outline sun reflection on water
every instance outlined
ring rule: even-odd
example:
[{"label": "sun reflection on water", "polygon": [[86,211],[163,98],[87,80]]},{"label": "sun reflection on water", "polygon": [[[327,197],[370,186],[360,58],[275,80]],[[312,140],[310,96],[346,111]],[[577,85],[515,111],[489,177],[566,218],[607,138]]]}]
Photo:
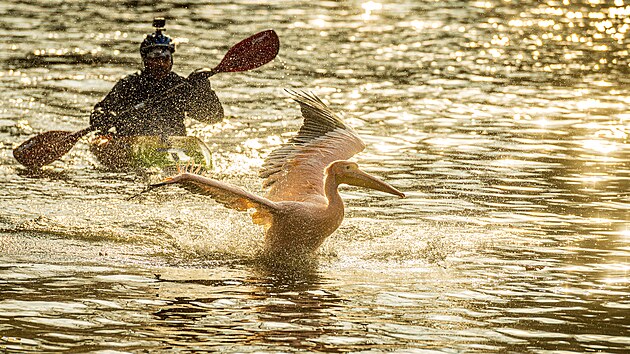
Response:
[{"label": "sun reflection on water", "polygon": [[616,142],[610,142],[603,140],[586,140],[581,142],[584,149],[593,150],[600,153],[604,154],[608,154],[619,149]]},{"label": "sun reflection on water", "polygon": [[362,4],[362,8],[364,9],[364,13],[362,15],[362,19],[366,21],[371,19],[372,13],[372,12],[380,10],[382,10],[382,4],[377,2],[371,1]]}]

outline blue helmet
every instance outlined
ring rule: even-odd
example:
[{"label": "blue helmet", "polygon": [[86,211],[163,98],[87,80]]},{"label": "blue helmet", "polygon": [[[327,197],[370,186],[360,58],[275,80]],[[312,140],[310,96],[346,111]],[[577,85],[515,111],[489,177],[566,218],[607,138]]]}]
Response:
[{"label": "blue helmet", "polygon": [[175,45],[172,39],[161,32],[165,29],[165,18],[155,18],[153,22],[153,27],[157,28],[154,33],[147,35],[143,41],[140,46],[140,52],[142,57],[145,57],[151,48],[158,47],[167,47],[171,53],[175,53]]}]

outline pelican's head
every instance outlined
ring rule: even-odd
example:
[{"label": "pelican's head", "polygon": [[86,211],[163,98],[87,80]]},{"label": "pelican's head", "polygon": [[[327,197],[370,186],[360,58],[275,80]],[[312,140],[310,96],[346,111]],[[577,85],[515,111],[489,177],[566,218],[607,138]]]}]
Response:
[{"label": "pelican's head", "polygon": [[326,172],[328,176],[334,176],[338,184],[344,183],[350,185],[377,190],[404,198],[405,195],[387,183],[362,171],[356,163],[343,160],[332,162],[327,168]]}]

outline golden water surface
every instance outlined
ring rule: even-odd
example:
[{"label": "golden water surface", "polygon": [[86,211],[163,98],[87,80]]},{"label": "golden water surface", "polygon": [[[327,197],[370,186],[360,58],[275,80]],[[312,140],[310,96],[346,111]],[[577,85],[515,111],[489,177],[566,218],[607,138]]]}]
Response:
[{"label": "golden water surface", "polygon": [[[630,38],[630,4],[626,0],[470,1],[158,1],[30,1],[0,1],[0,296],[0,352],[386,352],[622,352],[630,350]],[[31,136],[47,130],[78,130],[87,126],[90,110],[121,77],[140,68],[138,46],[156,14],[168,17],[167,32],[178,40],[174,70],[184,75],[199,67],[215,67],[230,46],[256,32],[274,28],[282,45],[277,60],[252,72],[219,74],[211,80],[229,118],[213,127],[189,121],[189,133],[203,139],[213,151],[213,176],[262,194],[257,173],[266,155],[300,128],[299,107],[282,93],[284,88],[311,90],[341,113],[368,144],[356,160],[365,169],[407,193],[407,199],[396,199],[378,192],[342,187],[347,219],[322,247],[316,264],[290,269],[257,262],[263,232],[246,215],[224,208],[205,197],[172,187],[127,200],[144,188],[155,171],[116,172],[102,168],[82,140],[63,159],[35,174],[23,168],[12,158],[12,149]]]}]

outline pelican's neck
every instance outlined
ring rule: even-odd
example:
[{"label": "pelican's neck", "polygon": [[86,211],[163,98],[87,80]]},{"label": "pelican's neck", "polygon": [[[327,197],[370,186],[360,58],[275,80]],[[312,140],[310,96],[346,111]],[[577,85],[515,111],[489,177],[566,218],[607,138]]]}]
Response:
[{"label": "pelican's neck", "polygon": [[343,209],[343,202],[339,193],[338,190],[339,183],[334,175],[327,174],[324,181],[324,189],[325,195],[328,201],[328,208],[341,204]]}]

